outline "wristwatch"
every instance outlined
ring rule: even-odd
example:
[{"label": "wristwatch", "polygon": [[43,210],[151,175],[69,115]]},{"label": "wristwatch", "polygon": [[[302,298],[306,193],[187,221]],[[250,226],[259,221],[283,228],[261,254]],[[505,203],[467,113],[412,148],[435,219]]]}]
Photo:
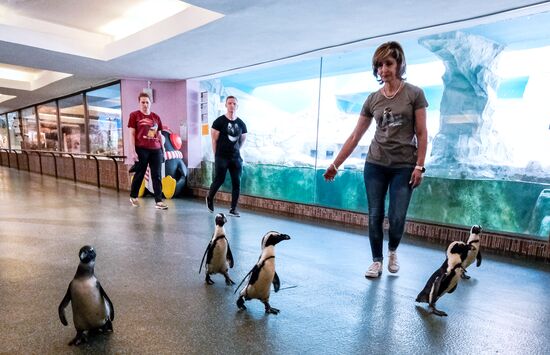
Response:
[{"label": "wristwatch", "polygon": [[423,173],[425,173],[426,170],[424,166],[423,166],[418,165],[414,167],[416,168],[414,169],[419,170]]}]

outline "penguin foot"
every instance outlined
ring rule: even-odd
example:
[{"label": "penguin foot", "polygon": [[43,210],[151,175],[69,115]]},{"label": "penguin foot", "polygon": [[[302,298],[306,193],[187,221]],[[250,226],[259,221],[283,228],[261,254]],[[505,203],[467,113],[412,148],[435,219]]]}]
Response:
[{"label": "penguin foot", "polygon": [[465,272],[463,274],[462,272],[461,278],[464,279],[468,279],[472,278],[465,273]]},{"label": "penguin foot", "polygon": [[99,328],[100,332],[106,333],[107,332],[113,332],[113,328],[111,320],[107,320],[107,321],[103,326]]},{"label": "penguin foot", "polygon": [[213,285],[215,282],[211,279],[209,275],[207,275],[205,279],[205,282],[209,285]]},{"label": "penguin foot", "polygon": [[267,306],[265,312],[266,313],[268,314],[272,314],[277,315],[280,311],[281,310],[271,307],[267,308]]},{"label": "penguin foot", "polygon": [[435,306],[429,306],[430,311],[435,315],[443,317],[444,316],[448,316],[446,312],[436,309]]},{"label": "penguin foot", "polygon": [[244,298],[243,296],[240,296],[237,301],[236,303],[239,309],[244,310],[248,309],[247,308],[244,303],[245,303]]},{"label": "penguin foot", "polygon": [[268,302],[264,302],[265,308],[265,313],[269,314],[273,314],[277,315],[280,311],[279,309],[274,308],[270,306]]},{"label": "penguin foot", "polygon": [[87,342],[87,338],[83,331],[77,331],[77,333],[74,339],[73,339],[67,344],[70,346],[74,345],[77,346],[81,344]]},{"label": "penguin foot", "polygon": [[226,285],[229,286],[230,286],[235,284],[235,282],[228,277],[226,277],[225,280]]}]

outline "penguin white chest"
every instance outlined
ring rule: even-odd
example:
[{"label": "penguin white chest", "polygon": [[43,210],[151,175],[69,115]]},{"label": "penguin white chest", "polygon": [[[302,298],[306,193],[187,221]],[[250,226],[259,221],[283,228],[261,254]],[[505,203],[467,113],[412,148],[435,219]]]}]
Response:
[{"label": "penguin white chest", "polygon": [[216,244],[213,250],[212,259],[208,265],[208,272],[211,273],[225,272],[228,270],[227,255],[227,242],[224,240],[219,240]]},{"label": "penguin white chest", "polygon": [[269,298],[271,286],[274,277],[275,271],[275,263],[273,259],[269,259],[271,260],[266,260],[264,264],[259,273],[257,281],[253,285],[249,285],[247,292],[249,297],[258,299],[263,300],[268,300]]},{"label": "penguin white chest", "polygon": [[73,280],[71,287],[71,300],[73,315],[73,321],[77,330],[86,330],[96,328],[104,325],[107,319],[107,305],[97,286],[97,280],[94,276],[83,280]]}]

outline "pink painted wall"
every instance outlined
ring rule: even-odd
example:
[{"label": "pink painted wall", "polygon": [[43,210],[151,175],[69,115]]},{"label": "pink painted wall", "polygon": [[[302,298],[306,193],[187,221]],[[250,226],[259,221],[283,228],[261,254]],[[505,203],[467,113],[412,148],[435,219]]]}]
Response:
[{"label": "pink painted wall", "polygon": [[[176,133],[180,134],[180,126],[186,123],[186,106],[185,89],[186,85],[185,81],[170,82],[166,81],[157,81],[151,80],[151,85],[154,95],[154,101],[151,106],[151,110],[160,116],[164,126],[169,128]],[[125,155],[128,155],[129,149],[129,143],[127,138],[129,135],[127,126],[130,113],[139,109],[137,97],[142,90],[147,87],[147,80],[122,79],[121,82],[121,99],[124,135],[124,149]],[[127,160],[126,164],[131,164]],[[185,140],[184,136],[181,140]]]},{"label": "pink painted wall", "polygon": [[[168,127],[175,133],[179,134],[183,141],[181,150],[184,156],[184,160],[189,168],[199,167],[202,160],[201,139],[200,104],[200,89],[198,81],[157,81],[151,80],[151,87],[154,91],[154,101],[150,109],[159,115],[164,125]],[[127,139],[129,135],[127,126],[130,113],[139,109],[137,97],[142,90],[147,87],[147,80],[123,79],[121,83],[121,100],[123,121],[124,153],[128,156],[129,144]],[[126,160],[127,165],[133,163]]]}]

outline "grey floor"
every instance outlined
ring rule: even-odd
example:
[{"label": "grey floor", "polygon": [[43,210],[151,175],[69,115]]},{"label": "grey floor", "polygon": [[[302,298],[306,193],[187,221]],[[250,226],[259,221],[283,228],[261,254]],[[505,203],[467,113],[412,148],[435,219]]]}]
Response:
[{"label": "grey floor", "polygon": [[[168,200],[169,210],[155,210],[152,198],[143,199],[141,208],[131,208],[127,194],[0,167],[0,353],[41,354],[83,353],[276,354],[410,354],[449,353],[550,354],[550,265],[485,254],[482,267],[470,269],[471,280],[462,282],[455,293],[443,297],[437,305],[450,316],[441,318],[428,314],[425,305],[417,305],[413,300],[428,278],[444,259],[443,247],[405,238],[399,249],[402,270],[395,276],[386,271],[379,280],[366,280],[363,275],[370,261],[369,242],[363,231],[244,210],[240,219],[230,218],[226,229],[236,262],[229,275],[238,283],[258,259],[261,238],[266,231],[275,230],[291,235],[292,239],[277,245],[277,271],[281,279],[281,291],[271,295],[271,304],[282,311],[279,315],[266,315],[260,301],[249,301],[247,311],[238,311],[233,287],[226,287],[220,274],[213,276],[216,285],[207,286],[198,271],[201,258],[213,230],[213,217],[199,200],[182,199]],[[93,336],[88,343],[77,348],[66,345],[75,334],[69,306],[69,327],[64,327],[58,319],[57,308],[77,267],[79,248],[86,244],[92,244],[97,250],[96,274],[115,306],[114,334]],[[227,212],[227,206],[218,206],[220,211]]]}]

